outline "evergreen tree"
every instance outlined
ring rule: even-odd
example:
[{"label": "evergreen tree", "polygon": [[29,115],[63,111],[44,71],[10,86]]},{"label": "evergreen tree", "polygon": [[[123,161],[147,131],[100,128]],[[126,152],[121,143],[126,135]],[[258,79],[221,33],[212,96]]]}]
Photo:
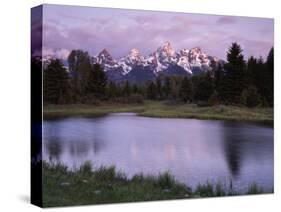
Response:
[{"label": "evergreen tree", "polygon": [[101,99],[105,97],[105,93],[107,82],[107,78],[105,73],[99,64],[94,64],[92,67],[91,71],[88,73],[88,77],[86,80],[85,93],[88,94],[93,94],[96,98]]},{"label": "evergreen tree", "polygon": [[164,93],[166,98],[168,98],[170,96],[171,90],[171,81],[169,77],[165,77],[164,82],[163,91]]},{"label": "evergreen tree", "polygon": [[260,57],[257,61],[257,62],[253,77],[255,81],[255,85],[257,88],[258,93],[262,96],[263,104],[266,105],[268,104],[267,99],[270,92],[269,89],[269,78],[267,74],[266,64],[264,62],[262,57]]},{"label": "evergreen tree", "polygon": [[170,98],[173,100],[178,100],[179,98],[180,81],[180,80],[181,79],[175,76],[174,76],[170,78],[171,80],[171,87]]},{"label": "evergreen tree", "polygon": [[147,89],[146,94],[147,92],[147,98],[153,100],[155,100],[157,96],[157,89],[155,84],[152,80],[150,83],[149,81],[147,85]]},{"label": "evergreen tree", "polygon": [[243,90],[241,97],[241,102],[248,107],[254,107],[260,105],[262,101],[261,102],[261,97],[257,91],[257,88],[254,86],[249,86],[249,88]]},{"label": "evergreen tree", "polygon": [[57,59],[53,59],[44,71],[43,74],[43,95],[44,103],[60,104],[64,104],[70,101],[71,96],[70,95],[70,89],[69,76],[61,61]]},{"label": "evergreen tree", "polygon": [[227,62],[224,66],[225,74],[223,80],[223,82],[220,89],[220,95],[223,100],[228,103],[239,103],[242,91],[245,87],[245,65],[244,56],[243,56],[241,47],[237,43],[233,43],[231,47],[229,49],[227,53]]},{"label": "evergreen tree", "polygon": [[209,106],[210,105],[216,105],[220,104],[220,101],[218,93],[215,89],[213,93],[209,98],[208,101]]},{"label": "evergreen tree", "polygon": [[219,87],[221,82],[224,75],[222,65],[219,63],[216,70],[214,72],[214,81],[216,90],[218,90]]},{"label": "evergreen tree", "polygon": [[179,92],[180,92],[179,95],[181,100],[185,102],[189,101],[191,99],[192,95],[192,84],[190,79],[186,77],[184,77],[181,83],[181,86]]},{"label": "evergreen tree", "polygon": [[213,80],[211,76],[211,73],[207,72],[206,74],[202,74],[201,76],[197,76],[196,84],[194,92],[194,98],[195,100],[204,101],[208,101],[208,100],[213,93],[214,91],[214,85]]},{"label": "evergreen tree", "polygon": [[267,99],[269,104],[272,106],[273,106],[274,90],[274,48],[272,47],[267,57],[266,65],[268,78],[268,85],[269,91]]},{"label": "evergreen tree", "polygon": [[114,83],[116,82],[110,81],[108,84],[107,93],[107,97],[110,98],[116,98],[118,95],[118,88],[116,84]]},{"label": "evergreen tree", "polygon": [[128,80],[126,80],[123,90],[123,94],[125,97],[129,97],[131,93],[131,86]]},{"label": "evergreen tree", "polygon": [[72,77],[73,85],[74,89],[77,94],[80,94],[85,92],[85,86],[87,86],[87,81],[88,77],[93,77],[88,75],[92,74],[91,73],[92,67],[90,58],[89,53],[81,50],[72,50],[68,57],[69,70]]},{"label": "evergreen tree", "polygon": [[139,89],[137,84],[133,84],[132,88],[132,92],[135,94],[139,93]]},{"label": "evergreen tree", "polygon": [[248,85],[254,85],[256,84],[255,77],[257,66],[257,59],[252,56],[248,59],[247,64],[247,69],[246,73],[247,77],[247,81],[246,79]]},{"label": "evergreen tree", "polygon": [[160,78],[157,78],[156,81],[157,97],[159,99],[161,99],[163,95],[162,92],[163,94],[162,89],[162,83]]}]

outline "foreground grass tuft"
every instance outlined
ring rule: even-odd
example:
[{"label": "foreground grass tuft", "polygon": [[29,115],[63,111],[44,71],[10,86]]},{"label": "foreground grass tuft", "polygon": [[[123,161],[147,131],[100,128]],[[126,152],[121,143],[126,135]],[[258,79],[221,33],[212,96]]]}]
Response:
[{"label": "foreground grass tuft", "polygon": [[259,194],[263,193],[263,189],[259,187],[256,183],[254,183],[249,186],[247,194]]},{"label": "foreground grass tuft", "polygon": [[[108,167],[103,166],[93,170],[91,163],[87,162],[78,169],[74,170],[68,170],[67,167],[60,163],[55,163],[43,162],[43,207],[49,207],[75,205],[110,203],[139,201],[160,200],[192,198],[238,195],[243,193],[232,192],[232,184],[227,187],[221,183],[213,184],[207,181],[207,184],[200,184],[193,190],[187,186],[175,180],[175,178],[169,172],[165,172],[156,176],[145,176],[142,174],[135,175],[130,179],[123,173],[116,170],[114,166]],[[255,184],[251,184],[247,192],[242,194],[256,194],[263,193],[263,190]]]}]

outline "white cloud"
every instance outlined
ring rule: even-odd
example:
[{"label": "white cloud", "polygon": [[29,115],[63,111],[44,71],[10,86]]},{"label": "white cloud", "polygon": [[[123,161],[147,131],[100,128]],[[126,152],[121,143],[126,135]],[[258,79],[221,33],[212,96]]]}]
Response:
[{"label": "white cloud", "polygon": [[55,54],[57,58],[61,59],[66,60],[68,56],[70,53],[71,52],[67,49],[60,49],[56,51],[55,50]]},{"label": "white cloud", "polygon": [[55,50],[51,48],[49,48],[43,47],[42,52],[42,56],[45,57],[50,56],[60,59],[66,60],[69,54],[70,54],[70,50],[66,49],[59,49]]}]

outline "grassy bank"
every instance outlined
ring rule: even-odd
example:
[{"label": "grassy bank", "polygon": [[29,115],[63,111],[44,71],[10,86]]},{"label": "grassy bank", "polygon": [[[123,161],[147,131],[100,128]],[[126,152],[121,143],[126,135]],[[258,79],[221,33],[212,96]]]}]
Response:
[{"label": "grassy bank", "polygon": [[256,194],[263,193],[263,190],[255,184],[250,185],[248,191],[244,193],[235,192],[232,188],[232,184],[227,186],[219,183],[215,184],[208,183],[196,186],[198,187],[193,190],[187,186],[176,181],[168,172],[160,174],[156,177],[152,176],[136,175],[129,179],[123,173],[116,171],[115,167],[103,167],[93,170],[90,164],[86,163],[78,169],[74,171],[70,171],[64,166],[60,164],[53,164],[45,162],[43,164],[43,206],[48,207],[74,205],[109,203],[156,200],[178,199],[207,197],[228,196],[246,194]]},{"label": "grassy bank", "polygon": [[96,117],[105,115],[109,113],[133,112],[138,113],[144,111],[144,104],[119,104],[107,103],[103,103],[99,105],[85,105],[81,104],[67,105],[52,105],[44,106],[44,112],[43,110],[44,118],[50,119],[48,118],[70,117],[76,116],[89,117]]},{"label": "grassy bank", "polygon": [[266,124],[273,125],[273,108],[252,108],[232,106],[227,106],[223,105],[203,107],[199,107],[194,104],[183,104],[169,105],[164,102],[156,101],[145,101],[144,104],[123,104],[103,103],[97,106],[93,105],[49,105],[44,107],[44,118],[53,118],[71,116],[87,116],[91,117],[96,116],[100,116],[104,115],[108,113],[121,112],[134,112],[142,116],[152,117],[171,118],[189,118],[204,119],[221,120],[244,121],[257,122]]}]

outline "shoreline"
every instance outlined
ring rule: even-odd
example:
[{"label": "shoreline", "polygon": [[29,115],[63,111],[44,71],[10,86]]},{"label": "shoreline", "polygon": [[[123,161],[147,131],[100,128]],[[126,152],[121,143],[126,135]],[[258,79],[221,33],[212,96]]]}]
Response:
[{"label": "shoreline", "polygon": [[251,108],[232,106],[219,105],[215,106],[199,107],[193,104],[166,105],[165,103],[157,101],[147,101],[142,104],[119,104],[107,103],[99,105],[85,105],[81,104],[65,105],[50,105],[44,106],[43,116],[45,120],[72,117],[101,117],[111,113],[119,113],[132,112],[139,116],[155,118],[177,118],[188,119],[211,120],[216,120],[254,123],[269,126],[273,128],[274,124],[273,117],[273,108]]}]

